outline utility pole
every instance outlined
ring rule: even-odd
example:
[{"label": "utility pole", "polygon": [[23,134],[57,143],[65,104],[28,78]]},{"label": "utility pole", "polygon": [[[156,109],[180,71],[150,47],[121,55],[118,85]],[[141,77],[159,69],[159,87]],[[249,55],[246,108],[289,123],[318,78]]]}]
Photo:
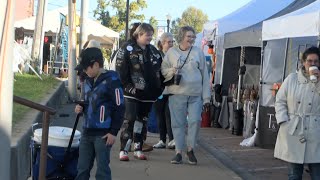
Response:
[{"label": "utility pole", "polygon": [[81,9],[80,26],[80,39],[79,48],[79,52],[81,52],[83,46],[87,40],[87,27],[86,22],[88,18],[89,1],[90,0],[82,0],[81,3]]},{"label": "utility pole", "polygon": [[[39,52],[39,58],[38,58],[40,62],[39,63],[39,74],[42,74],[43,70],[42,71],[43,65],[43,51],[44,41],[45,31],[42,25],[41,32],[40,46],[39,49],[40,47]],[[42,19],[42,23],[43,25],[44,18],[46,14],[47,1],[45,0],[44,1],[44,5],[43,10],[44,8]]]},{"label": "utility pole", "polygon": [[128,35],[129,27],[128,29],[129,25],[129,0],[127,0],[126,5],[126,22],[125,37],[126,42],[128,39]]},{"label": "utility pole", "polygon": [[34,60],[38,61],[41,59],[39,58],[40,52],[40,43],[41,39],[43,42],[43,38],[42,40],[41,37],[43,29],[43,17],[45,6],[46,0],[38,0],[37,12],[35,26],[33,37],[33,42],[32,47],[31,58]]},{"label": "utility pole", "polygon": [[0,12],[0,138],[0,160],[0,169],[1,179],[6,180],[10,180],[10,166],[11,146],[10,139],[11,141],[12,118],[13,92],[13,80],[12,61],[13,57],[14,23],[15,0],[1,1]]},{"label": "utility pole", "polygon": [[75,22],[76,14],[76,0],[69,0],[68,7],[68,24],[69,28],[68,47],[68,90],[70,97],[72,100],[76,99],[76,72],[74,69],[76,66],[76,20]]}]

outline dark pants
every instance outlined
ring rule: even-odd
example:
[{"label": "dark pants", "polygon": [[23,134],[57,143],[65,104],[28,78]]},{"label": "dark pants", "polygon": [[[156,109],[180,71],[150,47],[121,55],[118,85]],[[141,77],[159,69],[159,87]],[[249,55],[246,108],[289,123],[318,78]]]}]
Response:
[{"label": "dark pants", "polygon": [[166,136],[168,133],[169,139],[169,141],[173,140],[173,136],[172,132],[171,123],[170,112],[168,103],[168,95],[164,95],[162,99],[158,99],[154,104],[155,111],[157,120],[158,121],[158,125],[160,136],[160,140],[162,140],[165,144],[166,142]]},{"label": "dark pants", "polygon": [[80,142],[79,148],[79,152],[78,167],[77,166],[78,173],[76,179],[77,180],[88,180],[90,177],[90,172],[93,166],[94,160],[96,158],[97,165],[97,169],[95,179],[100,180],[111,180],[111,170],[109,166],[110,160],[110,156],[111,146],[107,145],[105,139],[100,138],[103,136],[92,136],[82,135]]},{"label": "dark pants", "polygon": [[149,114],[151,110],[152,104],[151,102],[141,102],[133,99],[125,98],[125,105],[126,109],[125,111],[124,122],[121,130],[120,141],[121,142],[120,151],[124,151],[128,139],[132,139],[136,143],[140,143],[140,147],[135,147],[135,150],[142,150],[143,140],[145,140],[146,136],[147,128],[147,122]]},{"label": "dark pants", "polygon": [[[300,164],[290,163],[288,165],[288,179],[291,180],[302,180],[302,177],[304,168],[304,164]],[[313,164],[308,164],[309,169],[311,178],[313,180],[320,180],[320,163],[315,163]]]}]

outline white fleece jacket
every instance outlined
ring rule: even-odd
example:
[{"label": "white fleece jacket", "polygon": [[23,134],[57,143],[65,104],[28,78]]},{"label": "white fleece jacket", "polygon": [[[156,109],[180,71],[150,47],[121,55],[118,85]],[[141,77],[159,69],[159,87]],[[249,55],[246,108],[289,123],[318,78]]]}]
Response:
[{"label": "white fleece jacket", "polygon": [[[204,104],[210,102],[210,83],[208,71],[206,66],[206,62],[204,54],[200,48],[193,46],[191,51],[187,60],[186,60],[189,50],[185,51],[180,50],[179,47],[173,47],[169,49],[164,58],[162,63],[161,70],[162,73],[165,78],[165,81],[170,80],[174,75],[177,68],[182,77],[179,85],[172,85],[167,87],[167,94],[177,94],[191,96],[201,96]],[[185,60],[187,61],[182,68],[183,69],[179,69],[182,65]]]}]

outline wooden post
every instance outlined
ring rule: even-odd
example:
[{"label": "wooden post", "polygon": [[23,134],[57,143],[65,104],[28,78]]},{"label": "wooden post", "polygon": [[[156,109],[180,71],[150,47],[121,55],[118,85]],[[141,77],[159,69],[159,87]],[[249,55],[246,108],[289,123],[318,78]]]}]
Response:
[{"label": "wooden post", "polygon": [[0,160],[0,171],[1,179],[6,180],[10,180],[10,151],[11,145],[10,141],[11,137],[12,121],[12,108],[13,100],[12,102],[13,92],[13,73],[12,68],[14,33],[14,23],[13,25],[14,18],[15,0],[1,1],[0,12],[0,138]]},{"label": "wooden post", "polygon": [[76,99],[76,72],[74,69],[76,66],[76,24],[75,20],[76,16],[76,0],[69,0],[68,9],[68,14],[69,19],[68,24],[69,28],[68,53],[68,91],[71,99]]}]

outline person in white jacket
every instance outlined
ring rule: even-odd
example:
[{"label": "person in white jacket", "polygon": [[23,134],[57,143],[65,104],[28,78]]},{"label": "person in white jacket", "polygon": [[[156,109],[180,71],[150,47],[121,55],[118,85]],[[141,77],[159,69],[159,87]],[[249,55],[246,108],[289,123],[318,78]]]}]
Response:
[{"label": "person in white jacket", "polygon": [[[194,154],[194,150],[200,126],[202,108],[205,107],[208,111],[210,99],[210,83],[208,70],[207,70],[205,57],[200,48],[193,46],[195,38],[195,32],[193,28],[189,26],[184,26],[179,29],[177,40],[179,46],[170,48],[166,54],[162,63],[161,70],[162,73],[165,78],[165,82],[169,96],[169,104],[172,129],[176,147],[175,148],[176,154],[171,161],[171,163],[176,164],[182,163],[182,152],[185,147],[185,132],[186,124],[188,127],[187,150],[188,162],[193,165],[197,164],[197,160]],[[167,82],[173,82],[174,84]]]},{"label": "person in white jacket", "polygon": [[[311,177],[314,180],[320,179],[320,82],[319,61],[320,53],[318,47],[311,47],[304,52],[301,60],[302,66],[297,73],[291,73],[284,81],[276,96],[275,109],[277,122],[280,126],[276,142],[274,153],[274,157],[282,160],[288,162],[288,176],[289,180],[295,180],[302,179],[304,164],[308,164]],[[315,81],[310,80],[311,76],[316,76]],[[312,66],[318,67],[311,71]]]}]

